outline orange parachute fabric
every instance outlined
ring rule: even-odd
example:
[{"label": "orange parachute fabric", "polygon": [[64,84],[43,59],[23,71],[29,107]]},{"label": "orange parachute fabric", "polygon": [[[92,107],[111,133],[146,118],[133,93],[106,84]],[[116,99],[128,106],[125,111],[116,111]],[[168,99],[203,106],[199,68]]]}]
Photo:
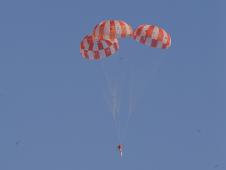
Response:
[{"label": "orange parachute fabric", "polygon": [[119,46],[118,41],[119,40],[115,39],[112,41],[111,41],[107,39],[97,40],[96,41],[92,35],[86,35],[83,39],[80,44],[80,52],[83,57],[89,60],[98,60],[102,58],[108,57],[115,53],[118,50]]},{"label": "orange parachute fabric", "polygon": [[153,25],[142,24],[135,29],[133,33],[133,39],[134,39],[142,44],[152,47],[156,48],[160,48],[165,49],[170,47],[171,45],[171,38],[169,33],[168,33],[163,29],[157,26]]},{"label": "orange parachute fabric", "polygon": [[83,38],[80,44],[80,49],[81,55],[85,58],[89,60],[97,60],[108,57],[114,54],[119,48],[118,38],[122,38],[131,37],[140,43],[151,47],[165,49],[169,48],[171,45],[171,38],[170,34],[165,31],[164,29],[154,25],[143,24],[139,26],[133,31],[132,27],[124,21],[120,20],[104,20],[95,26],[91,34],[88,35]]},{"label": "orange parachute fabric", "polygon": [[95,26],[92,33],[95,39],[109,39],[113,41],[114,39],[119,38],[131,37],[133,33],[133,30],[131,26],[124,21],[120,20],[104,20]]}]

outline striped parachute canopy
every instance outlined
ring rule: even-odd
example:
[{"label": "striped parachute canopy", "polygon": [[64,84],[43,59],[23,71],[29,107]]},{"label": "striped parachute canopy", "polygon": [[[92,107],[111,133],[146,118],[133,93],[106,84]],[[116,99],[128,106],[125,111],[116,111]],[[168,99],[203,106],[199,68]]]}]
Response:
[{"label": "striped parachute canopy", "polygon": [[115,53],[118,49],[119,47],[118,41],[119,40],[115,39],[112,41],[105,39],[99,40],[95,40],[93,36],[91,35],[86,35],[83,39],[80,44],[80,52],[83,57],[89,60],[98,60],[102,58],[108,57]]},{"label": "striped parachute canopy", "polygon": [[163,29],[157,26],[153,25],[141,24],[143,25],[138,26],[135,30],[133,34],[133,39],[134,39],[142,44],[152,47],[156,48],[160,48],[165,49],[170,47],[171,43],[171,38],[169,34]]},{"label": "striped parachute canopy", "polygon": [[133,33],[132,27],[128,24],[125,22],[121,20],[104,20],[95,26],[93,30],[93,35],[95,39],[109,39],[113,41],[114,39],[119,38],[131,37]]}]

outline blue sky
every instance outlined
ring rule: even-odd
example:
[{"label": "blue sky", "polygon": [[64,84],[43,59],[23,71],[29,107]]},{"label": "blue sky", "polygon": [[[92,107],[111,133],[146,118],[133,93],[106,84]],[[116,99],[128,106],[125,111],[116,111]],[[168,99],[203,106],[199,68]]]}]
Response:
[{"label": "blue sky", "polygon": [[[226,25],[224,7],[226,3],[222,0],[170,0],[111,1],[65,0],[8,1],[2,0],[0,4],[0,170],[47,170],[51,169],[58,170],[118,169],[141,170],[214,170],[226,170],[226,139],[225,134],[226,124],[225,89],[226,83],[225,72],[226,57],[225,34]],[[114,124],[107,103],[108,89],[99,63],[84,61],[79,52],[79,45],[82,38],[92,30],[93,26],[104,19],[121,19],[127,21],[134,28],[143,23],[160,25],[172,35],[172,47],[167,50],[152,49],[141,45],[130,39],[120,40],[120,50],[112,58],[112,65],[108,61],[109,72],[126,68],[120,68],[114,60],[123,56],[122,62],[130,63],[130,70],[133,77],[131,83],[126,83],[133,87],[134,109],[124,143],[125,151],[123,159],[119,158],[116,148],[118,143],[115,133]],[[122,106],[126,109],[126,98],[122,96]]]}]

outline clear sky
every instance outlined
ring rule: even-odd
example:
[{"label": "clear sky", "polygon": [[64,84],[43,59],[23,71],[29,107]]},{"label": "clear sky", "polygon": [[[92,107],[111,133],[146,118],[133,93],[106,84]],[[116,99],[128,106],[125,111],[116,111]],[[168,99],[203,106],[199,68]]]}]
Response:
[{"label": "clear sky", "polygon": [[[120,0],[111,1],[93,0],[1,0],[0,5],[0,170],[120,170],[226,170],[226,164],[226,89],[225,67],[226,45],[226,31],[225,10],[226,2],[222,0],[143,0],[136,1]],[[93,26],[104,19],[121,19],[127,21],[134,28],[143,23],[159,25],[172,35],[172,47],[167,50],[152,49],[141,45],[130,39],[120,41],[120,50],[113,57],[123,57],[122,62],[130,62],[133,83],[129,83],[132,88],[135,109],[131,118],[126,138],[124,142],[125,148],[124,158],[120,159],[116,149],[117,142],[113,121],[106,102],[107,86],[99,63],[84,61],[79,52],[79,45],[82,38],[92,30]],[[115,62],[110,69],[119,69]]]}]

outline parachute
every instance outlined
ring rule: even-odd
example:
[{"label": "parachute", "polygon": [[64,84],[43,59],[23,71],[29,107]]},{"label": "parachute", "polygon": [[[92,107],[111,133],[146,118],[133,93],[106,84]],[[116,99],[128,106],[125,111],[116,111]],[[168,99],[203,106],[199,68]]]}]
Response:
[{"label": "parachute", "polygon": [[171,43],[171,38],[169,34],[163,29],[157,26],[153,25],[141,24],[143,25],[138,26],[135,30],[133,34],[133,39],[141,43],[142,44],[152,47],[156,48],[160,48],[165,49],[170,47]]},{"label": "parachute", "polygon": [[[171,45],[171,37],[169,33],[168,33],[162,28],[158,26],[154,25],[143,24],[138,26],[134,31],[130,25],[124,21],[120,20],[104,20],[95,26],[90,34],[86,35],[82,40],[80,44],[80,52],[82,57],[90,61],[95,61],[102,62],[102,59],[110,58],[114,54],[119,50],[119,43],[118,39],[123,38],[131,38],[131,40],[135,40],[141,44],[146,45],[150,47],[164,49],[168,49]],[[110,70],[109,66],[106,70],[103,70],[104,75],[109,87],[110,92],[111,110],[115,124],[116,128],[116,132],[120,143],[122,143],[121,138],[121,122],[119,117],[120,107],[120,100],[118,99],[121,95],[122,90],[120,91],[113,81],[110,81],[111,76],[106,74]],[[130,117],[132,112],[131,110],[132,106],[129,106],[128,117]],[[107,60],[110,65],[115,58],[112,57],[114,58]],[[119,70],[120,64],[117,63],[117,67],[115,69]],[[119,77],[121,75],[115,74]],[[125,125],[127,129],[128,125]],[[121,73],[126,73],[124,72],[118,72]],[[131,105],[131,103],[128,104]]]},{"label": "parachute", "polygon": [[155,25],[151,25],[145,24],[140,25],[133,31],[132,27],[124,21],[120,20],[104,20],[95,26],[91,34],[85,36],[82,40],[80,44],[80,52],[83,57],[89,60],[97,60],[108,57],[114,54],[119,48],[118,38],[122,38],[131,37],[135,40],[142,44],[155,48],[168,49],[171,45],[171,38],[170,34],[165,31],[164,29],[159,27]]},{"label": "parachute", "polygon": [[93,36],[92,35],[88,35],[84,37],[80,44],[80,52],[84,58],[88,59],[89,60],[98,60],[102,58],[111,56],[113,54],[117,51],[119,47],[118,41],[119,40],[115,39],[113,41],[106,39],[99,40],[95,40]]},{"label": "parachute", "polygon": [[122,38],[131,37],[133,33],[132,27],[128,24],[125,22],[121,20],[104,20],[95,26],[93,30],[93,35],[95,39],[109,39],[113,41],[117,38]]}]

